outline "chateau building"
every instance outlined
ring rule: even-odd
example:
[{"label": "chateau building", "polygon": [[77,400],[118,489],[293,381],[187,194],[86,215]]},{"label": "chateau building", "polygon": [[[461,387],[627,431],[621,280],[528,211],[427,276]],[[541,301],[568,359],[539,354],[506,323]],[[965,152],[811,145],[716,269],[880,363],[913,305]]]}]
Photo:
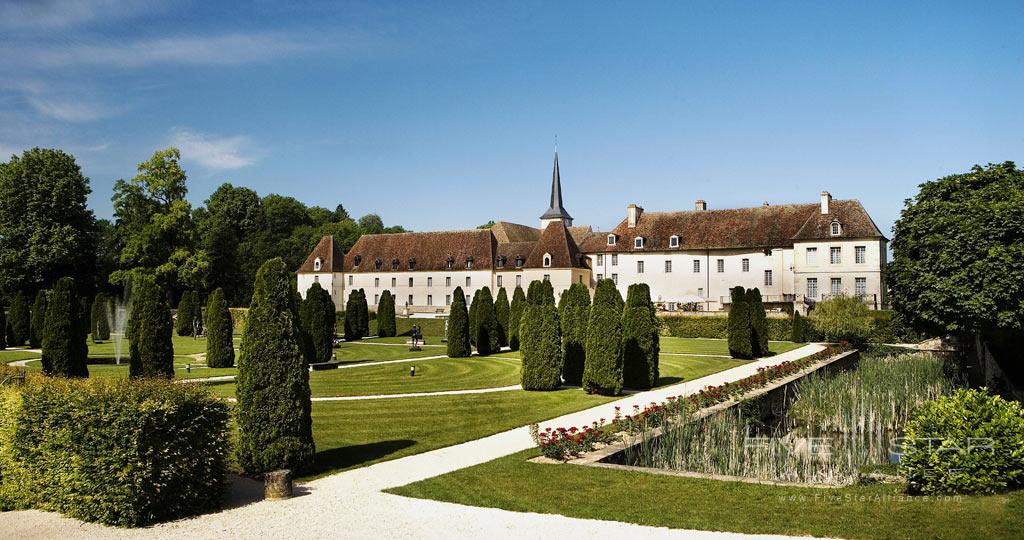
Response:
[{"label": "chateau building", "polygon": [[342,253],[331,236],[324,236],[297,272],[298,288],[303,296],[314,281],[329,291],[340,311],[352,290],[363,289],[372,308],[386,289],[394,295],[399,314],[446,314],[454,289],[461,286],[468,302],[479,288],[489,287],[494,295],[503,287],[510,300],[516,286],[527,287],[532,280],[550,280],[557,295],[578,281],[593,289],[598,279],[613,279],[624,296],[630,283],[648,283],[653,298],[661,309],[715,311],[728,309],[731,286],[758,287],[767,305],[804,310],[815,302],[839,294],[859,296],[875,310],[885,305],[886,240],[858,200],[833,200],[829,192],[821,192],[819,203],[774,205],[737,209],[711,210],[699,199],[693,211],[647,212],[635,204],[628,205],[625,219],[609,232],[595,232],[589,227],[575,227],[563,204],[557,152],[553,168],[549,209],[540,216],[540,228],[499,221],[491,229],[363,235],[347,253]]}]

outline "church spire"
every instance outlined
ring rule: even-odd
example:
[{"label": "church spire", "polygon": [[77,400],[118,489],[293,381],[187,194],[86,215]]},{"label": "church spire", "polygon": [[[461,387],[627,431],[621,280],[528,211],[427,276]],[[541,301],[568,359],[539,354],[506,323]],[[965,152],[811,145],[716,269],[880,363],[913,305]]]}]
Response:
[{"label": "church spire", "polygon": [[554,159],[550,203],[550,207],[541,217],[542,228],[552,221],[561,220],[567,226],[571,226],[572,218],[564,208],[561,191],[560,178],[560,174],[558,162],[558,154],[556,149]]}]

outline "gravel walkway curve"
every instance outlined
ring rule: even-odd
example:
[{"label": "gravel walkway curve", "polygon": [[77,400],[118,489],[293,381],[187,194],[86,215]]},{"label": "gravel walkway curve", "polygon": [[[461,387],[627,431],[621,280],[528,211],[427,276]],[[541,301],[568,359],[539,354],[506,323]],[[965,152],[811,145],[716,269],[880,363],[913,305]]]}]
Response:
[{"label": "gravel walkway curve", "polygon": [[[29,511],[0,513],[0,529],[10,538],[217,538],[351,538],[355,539],[428,538],[455,539],[585,537],[595,538],[624,537],[710,539],[745,538],[780,539],[786,537],[658,528],[615,522],[572,518],[556,515],[523,513],[407,498],[380,492],[384,489],[396,487],[502,457],[533,446],[526,426],[457,445],[359,468],[296,486],[301,495],[285,501],[238,502],[238,492],[227,510],[143,529],[125,530],[84,523],[52,513]],[[625,397],[619,400],[543,422],[542,427],[581,426],[602,418],[611,419],[616,405],[625,411],[674,396],[691,394],[709,385],[717,385],[755,374],[757,369],[822,351],[823,345],[811,344],[795,350],[687,382]],[[248,481],[247,491],[258,491],[259,485]]]}]

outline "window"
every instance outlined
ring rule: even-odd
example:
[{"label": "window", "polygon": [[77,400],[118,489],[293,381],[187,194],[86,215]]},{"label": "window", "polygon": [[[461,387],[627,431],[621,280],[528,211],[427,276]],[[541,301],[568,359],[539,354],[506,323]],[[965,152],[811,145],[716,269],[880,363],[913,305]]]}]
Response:
[{"label": "window", "polygon": [[428,287],[432,287],[432,277],[428,276],[427,281],[427,285]]},{"label": "window", "polygon": [[548,282],[550,281],[550,274],[544,274],[543,277],[543,281]]},{"label": "window", "polygon": [[607,238],[607,245],[615,245],[616,243],[616,236],[613,234],[609,234]]},{"label": "window", "polygon": [[322,263],[320,258],[316,258],[314,261],[313,266],[314,271],[320,271],[322,267]]},{"label": "window", "polygon": [[831,295],[839,295],[843,293],[842,286],[842,278],[831,278]]},{"label": "window", "polygon": [[636,237],[634,241],[634,247],[638,249],[643,248],[644,246],[644,238],[642,237]]},{"label": "window", "polygon": [[393,259],[392,261],[391,268],[393,271],[397,270],[399,266],[399,262],[398,259]]},{"label": "window", "polygon": [[773,284],[773,277],[772,270],[765,270],[764,273],[764,285],[767,286],[772,286]]},{"label": "window", "polygon": [[409,277],[408,280],[408,285],[410,288],[414,286],[414,279],[413,277]]},{"label": "window", "polygon": [[749,272],[749,259],[747,258],[743,258],[742,261],[742,272]]},{"label": "window", "polygon": [[700,266],[701,268],[700,262],[702,262],[698,259],[694,259],[693,262],[693,272],[696,273],[700,273]]},{"label": "window", "polygon": [[416,258],[409,258],[408,261],[408,269],[411,270],[415,269],[416,262]]},{"label": "window", "polygon": [[704,289],[702,288],[698,288],[697,296],[701,298],[704,298]]},{"label": "window", "polygon": [[451,295],[446,295],[445,300],[445,304],[446,306],[450,306],[451,304]]},{"label": "window", "polygon": [[838,221],[834,221],[831,223],[830,230],[831,236],[839,236],[841,233],[841,226]]},{"label": "window", "polygon": [[354,264],[356,267],[360,266],[362,257],[360,256],[362,255],[356,255],[354,258]]},{"label": "window", "polygon": [[374,287],[377,288],[379,287],[379,276],[378,278],[374,278]]},{"label": "window", "polygon": [[397,286],[397,280],[394,276],[392,279],[391,277],[391,286],[392,288],[396,288]]},{"label": "window", "polygon": [[676,235],[674,235],[670,237],[669,242],[669,246],[674,248],[679,247],[679,237]]},{"label": "window", "polygon": [[596,280],[601,281],[599,280],[603,279],[603,274],[599,273],[596,276]]},{"label": "window", "polygon": [[722,274],[725,270],[725,263],[724,259],[717,259],[717,272]]},{"label": "window", "polygon": [[502,287],[502,277],[504,276],[498,275],[496,279],[497,287],[500,288]]},{"label": "window", "polygon": [[465,296],[465,300],[468,306],[471,303],[471,299],[469,294],[466,294]]},{"label": "window", "polygon": [[413,299],[413,295],[409,295],[407,301],[407,305],[411,305],[410,306],[414,304]]},{"label": "window", "polygon": [[378,257],[375,261],[375,270],[379,271],[381,270],[383,261],[379,258]]},{"label": "window", "polygon": [[866,246],[855,246],[855,264],[864,264],[866,261]]},{"label": "window", "polygon": [[522,275],[516,275],[516,286],[518,287],[522,285]]},{"label": "window", "polygon": [[468,276],[466,278],[466,286],[467,288],[471,286],[471,278],[472,277]]},{"label": "window", "polygon": [[516,259],[515,260],[515,264],[516,268],[522,268],[524,264],[525,260],[525,258],[521,255],[517,255]]},{"label": "window", "polygon": [[348,277],[348,285],[353,285],[353,275],[350,274]]},{"label": "window", "polygon": [[672,261],[670,260],[665,260],[664,263],[664,269],[665,273],[671,273],[672,271]]},{"label": "window", "polygon": [[617,254],[612,254],[611,257],[611,265],[613,266],[617,266],[618,262],[618,258]]},{"label": "window", "polygon": [[504,256],[501,256],[497,258],[497,268],[501,269],[505,267],[505,263],[506,259]]},{"label": "window", "polygon": [[806,265],[812,266],[817,264],[817,247],[808,247],[805,254],[806,260]]},{"label": "window", "polygon": [[830,247],[830,260],[831,264],[841,264],[842,260],[841,251],[841,247]]},{"label": "window", "polygon": [[473,268],[473,264],[474,262],[473,257],[467,257],[466,260],[466,267],[467,269],[471,269]]},{"label": "window", "polygon": [[551,267],[551,258],[550,254],[545,253],[543,259],[543,263],[542,263],[545,268]]},{"label": "window", "polygon": [[318,275],[314,275],[314,281],[315,283],[319,283],[319,277]]},{"label": "window", "polygon": [[447,269],[452,269],[454,264],[454,258],[449,256],[446,261],[446,265]]},{"label": "window", "polygon": [[446,279],[446,287],[450,288],[452,284],[452,278],[449,276],[448,276],[444,279]]},{"label": "window", "polygon": [[432,295],[427,295],[427,306],[433,306],[432,297]]},{"label": "window", "polygon": [[637,261],[637,273],[644,273],[644,261]]},{"label": "window", "polygon": [[376,294],[374,296],[374,305],[375,305],[379,304],[379,296],[380,295]]},{"label": "window", "polygon": [[807,278],[806,283],[806,296],[812,298],[816,298],[818,293],[817,290],[817,278]]},{"label": "window", "polygon": [[604,263],[604,255],[602,254],[597,254],[596,257],[596,264],[599,265],[603,265]]},{"label": "window", "polygon": [[861,296],[865,296],[867,293],[866,278],[862,277],[856,277],[855,280],[855,291],[856,295]]},{"label": "window", "polygon": [[611,276],[612,281],[617,285],[618,283],[618,275],[613,273]]}]

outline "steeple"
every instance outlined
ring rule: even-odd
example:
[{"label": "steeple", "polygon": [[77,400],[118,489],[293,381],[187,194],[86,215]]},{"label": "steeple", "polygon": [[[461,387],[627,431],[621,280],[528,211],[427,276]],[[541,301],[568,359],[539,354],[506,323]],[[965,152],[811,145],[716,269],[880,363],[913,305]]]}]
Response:
[{"label": "steeple", "polygon": [[572,223],[572,218],[564,208],[562,198],[560,182],[560,175],[558,161],[558,155],[556,149],[554,159],[550,203],[549,209],[540,217],[541,221],[541,229],[545,228],[550,222],[561,220],[568,228]]}]

